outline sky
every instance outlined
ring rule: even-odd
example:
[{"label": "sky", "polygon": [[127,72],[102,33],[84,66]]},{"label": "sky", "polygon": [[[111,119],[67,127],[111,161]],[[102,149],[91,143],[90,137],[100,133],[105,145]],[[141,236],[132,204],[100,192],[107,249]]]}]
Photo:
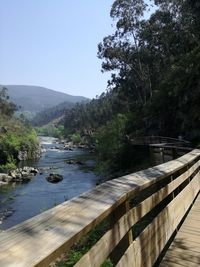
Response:
[{"label": "sky", "polygon": [[59,91],[74,95],[81,95],[92,98],[106,90],[107,82],[111,74],[101,74],[101,61],[97,57],[97,44],[102,41],[105,36],[113,32],[115,30],[111,27],[112,21],[109,15],[110,10],[113,0],[27,0],[0,0],[0,84],[35,85],[42,86]]}]

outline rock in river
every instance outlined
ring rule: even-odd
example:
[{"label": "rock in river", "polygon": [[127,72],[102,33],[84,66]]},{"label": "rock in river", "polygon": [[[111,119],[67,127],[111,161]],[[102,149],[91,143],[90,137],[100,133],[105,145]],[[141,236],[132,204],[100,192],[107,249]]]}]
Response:
[{"label": "rock in river", "polygon": [[15,182],[25,182],[29,181],[32,177],[32,176],[37,174],[39,171],[36,169],[32,167],[30,167],[24,166],[23,168],[19,168],[15,170],[10,171],[9,174],[12,177],[12,181]]},{"label": "rock in river", "polygon": [[5,210],[0,210],[0,224],[2,224],[3,220],[4,220],[9,217],[14,213],[14,210],[10,209],[3,209]]},{"label": "rock in river", "polygon": [[80,161],[74,160],[66,160],[65,162],[68,164],[75,164],[80,165],[84,165],[84,163]]},{"label": "rock in river", "polygon": [[46,179],[48,182],[53,183],[57,183],[63,180],[63,176],[58,174],[50,173],[48,177]]}]

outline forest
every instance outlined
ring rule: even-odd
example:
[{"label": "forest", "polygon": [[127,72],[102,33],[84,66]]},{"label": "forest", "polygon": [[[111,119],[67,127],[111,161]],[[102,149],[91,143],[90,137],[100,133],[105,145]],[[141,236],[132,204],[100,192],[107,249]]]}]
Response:
[{"label": "forest", "polygon": [[[148,4],[142,0],[115,0],[110,11],[110,15],[115,25],[115,31],[104,38],[98,46],[98,56],[102,61],[102,72],[111,72],[111,78],[108,82],[107,91],[87,104],[78,104],[70,110],[66,110],[64,122],[66,135],[78,132],[82,136],[86,136],[95,143],[100,159],[109,168],[119,169],[119,163],[125,156],[131,155],[130,137],[135,136],[159,135],[173,137],[182,137],[198,144],[200,137],[200,81],[199,77],[200,69],[200,2],[191,0],[158,0],[152,1]],[[155,10],[149,17],[143,16],[150,10]]]}]

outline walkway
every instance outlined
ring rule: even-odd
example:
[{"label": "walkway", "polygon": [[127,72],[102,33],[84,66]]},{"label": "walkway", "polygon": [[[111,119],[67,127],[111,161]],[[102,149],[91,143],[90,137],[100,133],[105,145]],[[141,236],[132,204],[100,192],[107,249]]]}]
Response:
[{"label": "walkway", "polygon": [[162,267],[200,267],[200,194],[199,194],[193,206],[188,215],[183,223],[170,247],[167,252],[162,262],[159,266]]}]

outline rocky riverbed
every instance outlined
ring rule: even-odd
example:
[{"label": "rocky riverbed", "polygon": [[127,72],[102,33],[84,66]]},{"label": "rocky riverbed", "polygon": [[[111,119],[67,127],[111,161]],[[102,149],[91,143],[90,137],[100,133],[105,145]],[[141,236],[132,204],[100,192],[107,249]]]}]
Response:
[{"label": "rocky riverbed", "polygon": [[76,144],[71,141],[63,140],[58,140],[60,141],[56,141],[56,143],[57,145],[52,147],[52,149],[57,149],[62,150],[73,151],[75,149],[88,149],[90,153],[96,152],[95,151],[95,147],[94,145],[80,144]]},{"label": "rocky riverbed", "polygon": [[10,183],[14,183],[25,182],[29,181],[32,177],[38,173],[39,173],[39,170],[33,167],[24,166],[23,168],[18,168],[15,170],[9,171],[8,174],[4,173],[0,173],[0,186],[9,184]]}]

